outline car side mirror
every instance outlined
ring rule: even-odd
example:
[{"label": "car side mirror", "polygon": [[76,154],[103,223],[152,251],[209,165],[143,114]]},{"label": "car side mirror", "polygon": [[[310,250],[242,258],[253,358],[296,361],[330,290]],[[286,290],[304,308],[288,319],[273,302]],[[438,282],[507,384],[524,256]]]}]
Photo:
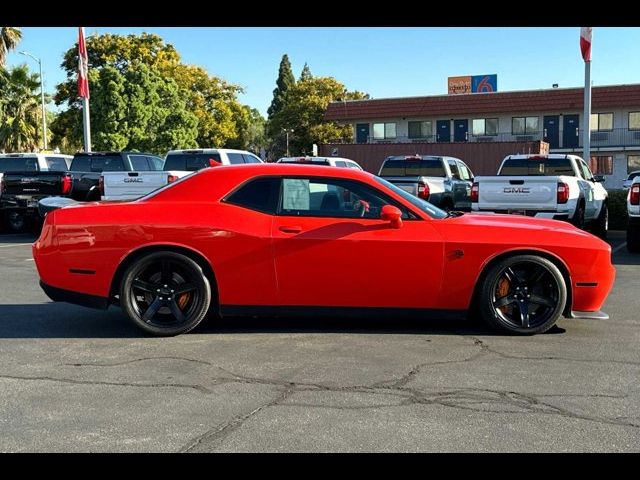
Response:
[{"label": "car side mirror", "polygon": [[605,181],[605,179],[604,175],[594,175],[594,181],[597,182],[601,183]]},{"label": "car side mirror", "polygon": [[399,208],[392,205],[383,205],[381,212],[381,219],[390,222],[392,228],[401,228],[403,223],[401,218],[402,214]]}]

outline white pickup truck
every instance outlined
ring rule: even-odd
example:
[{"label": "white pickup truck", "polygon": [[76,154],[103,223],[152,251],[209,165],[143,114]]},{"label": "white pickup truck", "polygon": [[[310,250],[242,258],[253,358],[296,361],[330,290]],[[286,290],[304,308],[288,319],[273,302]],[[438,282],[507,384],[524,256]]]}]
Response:
[{"label": "white pickup truck", "polygon": [[225,165],[252,163],[262,163],[261,159],[250,152],[230,149],[190,149],[186,150],[172,150],[167,153],[162,171],[103,172],[101,179],[100,188],[103,200],[129,200],[139,198],[157,189],[203,168]]},{"label": "white pickup truck", "polygon": [[636,176],[633,180],[628,192],[627,197],[628,225],[627,226],[627,250],[632,253],[640,253],[640,176]]},{"label": "white pickup truck", "polygon": [[592,227],[595,234],[605,239],[608,227],[608,194],[603,185],[604,177],[594,176],[583,159],[575,155],[556,154],[542,155],[538,154],[528,155],[508,155],[503,161],[496,176],[481,176],[475,177],[471,193],[472,211],[516,214],[569,221],[579,228]]}]

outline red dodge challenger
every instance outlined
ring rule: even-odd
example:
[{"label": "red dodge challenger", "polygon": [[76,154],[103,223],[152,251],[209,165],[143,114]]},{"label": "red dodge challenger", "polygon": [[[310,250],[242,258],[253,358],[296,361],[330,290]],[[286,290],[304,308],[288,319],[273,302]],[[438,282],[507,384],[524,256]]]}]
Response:
[{"label": "red dodge challenger", "polygon": [[415,314],[424,319],[461,317],[477,312],[492,327],[519,334],[541,333],[552,327],[561,315],[572,318],[609,318],[600,309],[612,287],[615,275],[609,244],[564,222],[515,216],[445,212],[374,175],[357,170],[305,165],[258,164],[205,169],[132,202],[94,202],[65,207],[48,213],[41,235],[32,247],[43,290],[52,299],[103,309],[117,303],[137,326],[154,335],[167,336],[186,332],[197,326],[209,312],[214,315],[355,314],[362,315]]}]

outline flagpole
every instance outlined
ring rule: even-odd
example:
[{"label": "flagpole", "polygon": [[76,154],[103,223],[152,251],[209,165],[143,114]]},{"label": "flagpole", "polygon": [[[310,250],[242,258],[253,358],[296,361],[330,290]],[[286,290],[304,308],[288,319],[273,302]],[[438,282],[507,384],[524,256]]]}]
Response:
[{"label": "flagpole", "polygon": [[91,137],[90,130],[89,107],[89,100],[87,97],[83,97],[83,109],[82,107],[83,115],[83,121],[84,143],[84,152],[91,152]]},{"label": "flagpole", "polygon": [[590,60],[585,60],[585,77],[584,100],[584,109],[583,150],[583,158],[589,165],[590,159],[590,131],[591,97],[591,92],[590,69],[591,64]]}]

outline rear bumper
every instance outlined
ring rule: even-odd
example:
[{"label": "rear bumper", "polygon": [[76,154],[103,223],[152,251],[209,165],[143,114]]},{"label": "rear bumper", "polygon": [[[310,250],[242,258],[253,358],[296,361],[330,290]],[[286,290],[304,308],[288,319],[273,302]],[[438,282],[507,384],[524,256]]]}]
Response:
[{"label": "rear bumper", "polygon": [[569,318],[576,319],[588,319],[607,320],[610,318],[609,315],[604,312],[600,311],[589,312],[579,311],[571,311]]},{"label": "rear bumper", "polygon": [[40,285],[43,290],[50,299],[56,302],[63,302],[75,304],[96,309],[107,309],[109,305],[108,298],[85,294],[63,289],[57,288],[40,281]]}]

